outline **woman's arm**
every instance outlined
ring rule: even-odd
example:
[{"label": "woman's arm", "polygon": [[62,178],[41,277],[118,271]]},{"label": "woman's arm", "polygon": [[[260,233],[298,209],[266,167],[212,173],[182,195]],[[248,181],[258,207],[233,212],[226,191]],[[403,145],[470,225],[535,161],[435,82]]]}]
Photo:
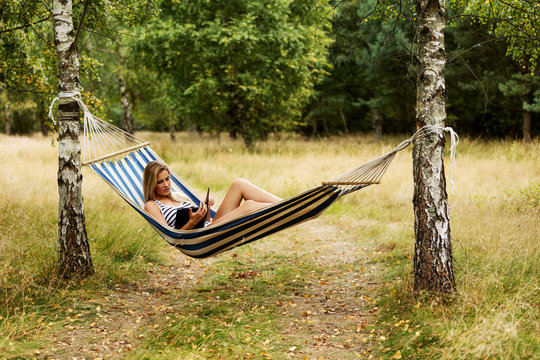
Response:
[{"label": "woman's arm", "polygon": [[[189,221],[179,230],[189,230],[193,228],[206,214],[206,206],[202,203],[201,203],[198,210],[193,213],[191,209],[189,209],[190,217]],[[161,222],[166,225],[169,226],[164,218],[158,205],[153,201],[148,201],[145,205],[145,210],[152,215]]]},{"label": "woman's arm", "polygon": [[144,209],[149,213],[152,215],[157,219],[164,224],[168,225],[158,205],[153,201],[149,201],[145,203]]}]

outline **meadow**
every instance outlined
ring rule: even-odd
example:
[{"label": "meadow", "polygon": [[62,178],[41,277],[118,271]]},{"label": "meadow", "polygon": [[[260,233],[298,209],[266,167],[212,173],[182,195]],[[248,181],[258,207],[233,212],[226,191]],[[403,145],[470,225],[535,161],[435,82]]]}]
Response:
[{"label": "meadow", "polygon": [[[317,219],[209,259],[191,260],[167,244],[95,174],[83,168],[83,183],[86,224],[96,274],[88,279],[66,283],[56,277],[58,204],[57,179],[57,148],[40,135],[17,137],[0,136],[0,157],[4,162],[0,184],[0,302],[0,359],[41,358],[203,359],[540,359],[540,143],[462,139],[458,146],[454,176],[455,191],[449,195],[454,264],[458,293],[450,297],[413,292],[412,258],[414,250],[412,161],[410,147],[398,154],[380,183],[341,199]],[[136,135],[152,142],[152,148],[201,195],[209,186],[218,203],[232,180],[241,176],[282,197],[297,193],[387,152],[402,141],[406,136],[376,140],[367,135],[334,137],[311,140],[288,134],[259,143],[255,152],[244,151],[241,141],[182,132],[173,144],[165,133],[141,133]],[[450,167],[446,156],[447,179]]]}]

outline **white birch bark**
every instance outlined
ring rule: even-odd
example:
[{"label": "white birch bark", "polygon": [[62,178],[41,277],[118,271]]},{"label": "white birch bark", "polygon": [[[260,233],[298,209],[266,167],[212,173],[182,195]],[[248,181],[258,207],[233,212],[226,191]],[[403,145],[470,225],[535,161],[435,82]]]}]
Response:
[{"label": "white birch bark", "polygon": [[[79,140],[80,124],[80,115],[78,103],[70,98],[63,98],[59,96],[59,114],[58,118],[59,146],[58,188],[59,194],[59,272],[62,277],[67,278],[77,277],[84,278],[94,273],[93,265],[90,253],[85,224],[82,194],[82,176],[80,160],[81,149]],[[53,0],[53,11],[55,43],[57,50],[59,69],[59,92],[79,92],[80,87],[78,55],[74,37],[71,0]]]},{"label": "white birch bark", "polygon": [[133,135],[133,128],[131,114],[129,104],[128,94],[126,84],[123,73],[124,71],[124,63],[122,55],[120,54],[120,50],[118,50],[118,57],[119,61],[120,73],[118,77],[119,84],[120,96],[122,107],[122,129],[128,133]]},{"label": "white birch bark", "polygon": [[130,109],[129,106],[129,102],[126,85],[124,79],[119,75],[118,82],[119,80],[120,95],[122,107],[123,120],[122,121],[122,129],[129,133],[129,134],[133,134],[133,129]]},{"label": "white birch bark", "polygon": [[[414,196],[415,227],[414,286],[415,290],[424,290],[449,293],[456,291],[453,269],[449,214],[443,158],[444,136],[434,135],[422,137],[415,141],[413,149],[413,166],[415,187]],[[444,38],[446,18],[445,0],[416,0],[418,22],[417,34],[418,54],[418,69],[416,115],[416,122],[418,129],[427,124],[432,125],[444,126],[446,115],[445,65],[446,61]]]}]

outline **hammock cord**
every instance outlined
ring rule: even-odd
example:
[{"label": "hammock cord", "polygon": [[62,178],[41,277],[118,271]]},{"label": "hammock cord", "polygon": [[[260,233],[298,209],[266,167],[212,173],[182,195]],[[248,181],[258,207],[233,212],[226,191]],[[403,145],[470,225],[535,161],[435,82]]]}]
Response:
[{"label": "hammock cord", "polygon": [[396,154],[396,153],[406,148],[417,139],[432,134],[438,134],[442,139],[444,136],[444,132],[449,132],[451,141],[450,152],[451,163],[450,180],[452,195],[454,192],[454,183],[455,161],[456,149],[459,142],[459,137],[451,127],[445,127],[434,125],[426,125],[421,128],[408,139],[399,144],[396,148],[389,152],[352,170],[322,183],[325,185],[336,185],[345,191],[350,190],[354,187],[360,185],[378,184]]},{"label": "hammock cord", "polygon": [[[58,100],[60,104],[68,98],[75,100],[83,111],[84,118],[83,160],[82,165],[86,165],[103,160],[118,157],[133,150],[149,145],[149,143],[93,115],[83,102],[79,92],[61,92],[52,102],[49,108],[49,116],[56,125],[53,113],[53,104]],[[436,125],[425,125],[391,151],[350,171],[322,183],[324,185],[338,186],[344,193],[352,191],[362,185],[378,184],[397,153],[406,148],[413,142],[419,138],[433,134],[437,134],[444,139],[444,132],[449,132],[451,141],[450,152],[451,163],[450,178],[452,193],[454,193],[454,180],[456,148],[459,142],[459,137],[451,127],[444,127]]]},{"label": "hammock cord", "polygon": [[88,108],[81,99],[80,92],[61,92],[51,103],[48,116],[52,119],[53,123],[56,125],[53,113],[53,106],[56,101],[60,103],[64,102],[68,99],[72,99],[77,102],[84,115],[84,126],[82,144],[82,165],[88,165],[95,162],[111,158],[119,157],[126,153],[148,145],[149,143],[127,132],[92,114]]}]

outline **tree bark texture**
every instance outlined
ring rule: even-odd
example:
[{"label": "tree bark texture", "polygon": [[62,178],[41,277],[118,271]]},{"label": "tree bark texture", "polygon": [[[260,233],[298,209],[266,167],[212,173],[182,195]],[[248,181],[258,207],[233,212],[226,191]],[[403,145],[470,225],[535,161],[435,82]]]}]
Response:
[{"label": "tree bark texture", "polygon": [[343,124],[344,128],[344,132],[347,134],[351,133],[350,132],[348,128],[347,120],[344,113],[342,104],[339,108],[340,117],[341,117]]},{"label": "tree bark texture", "polygon": [[129,101],[127,88],[125,79],[124,78],[124,61],[123,57],[120,53],[119,48],[117,52],[118,53],[119,69],[120,73],[118,77],[119,84],[120,96],[122,107],[123,118],[122,123],[122,129],[128,133],[133,135],[133,128],[131,114],[129,105]]},{"label": "tree bark texture", "polygon": [[[434,134],[416,139],[413,149],[414,197],[415,228],[414,283],[415,290],[423,290],[446,293],[451,293],[456,291],[453,267],[449,214],[443,158],[444,139],[442,135]],[[446,23],[445,0],[416,0],[418,22],[417,34],[418,50],[418,69],[416,115],[416,122],[418,129],[428,124],[444,126],[446,117],[445,61],[444,32]]]},{"label": "tree bark texture", "polygon": [[[82,195],[82,176],[80,160],[81,148],[79,140],[80,124],[80,111],[78,103],[72,99],[59,97],[59,114],[58,118],[59,148],[58,188],[59,194],[59,273],[64,278],[82,278],[92,275],[94,272],[85,225],[85,220]],[[79,92],[80,87],[78,53],[74,38],[72,11],[72,0],[53,0],[53,11],[55,43],[57,50],[59,69],[59,92]]]},{"label": "tree bark texture", "polygon": [[176,142],[175,128],[175,124],[174,120],[170,119],[169,122],[169,127],[170,139],[172,143]]},{"label": "tree bark texture", "polygon": [[128,133],[133,135],[133,128],[131,114],[129,106],[129,102],[127,90],[126,86],[125,81],[122,76],[119,76],[120,97],[121,99],[123,117],[122,124],[122,129]]},{"label": "tree bark texture", "polygon": [[40,128],[42,135],[42,136],[47,137],[48,135],[48,129],[45,117],[45,112],[44,110],[41,116],[40,114]]},{"label": "tree bark texture", "polygon": [[11,135],[11,116],[8,103],[7,100],[4,105],[5,123],[5,134],[9,136]]},{"label": "tree bark texture", "polygon": [[[525,110],[523,110],[523,125],[522,127],[523,141],[528,143],[532,142],[532,136],[531,138],[532,128],[532,115],[531,111]],[[529,105],[527,104],[531,104],[532,100],[532,93],[530,93],[523,96],[523,103]]]},{"label": "tree bark texture", "polygon": [[372,127],[373,125],[374,132],[374,136],[376,140],[380,140],[382,137],[382,124],[383,120],[382,116],[380,112],[377,108],[372,108],[370,114],[371,112]]}]

